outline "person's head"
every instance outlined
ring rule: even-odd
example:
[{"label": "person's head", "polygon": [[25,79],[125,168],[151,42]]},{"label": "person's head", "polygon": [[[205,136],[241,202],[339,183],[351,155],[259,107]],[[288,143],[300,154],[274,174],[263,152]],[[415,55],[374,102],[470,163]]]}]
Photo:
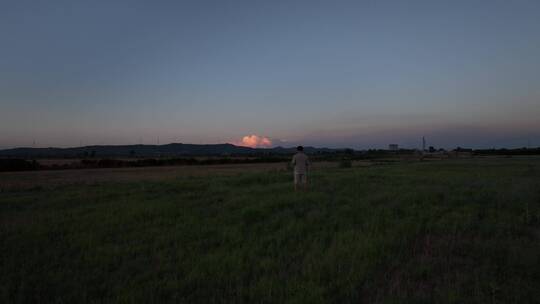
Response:
[{"label": "person's head", "polygon": [[303,146],[298,146],[297,149],[298,152],[303,152],[304,149]]}]

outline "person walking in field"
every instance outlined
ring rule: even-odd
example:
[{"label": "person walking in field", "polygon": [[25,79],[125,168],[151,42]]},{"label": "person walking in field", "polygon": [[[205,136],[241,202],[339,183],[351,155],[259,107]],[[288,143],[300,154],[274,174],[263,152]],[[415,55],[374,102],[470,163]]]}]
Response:
[{"label": "person walking in field", "polygon": [[310,164],[308,157],[303,151],[303,147],[298,145],[297,149],[297,153],[293,157],[291,163],[294,169],[294,187],[296,192],[300,186],[302,190],[307,188],[307,175]]}]

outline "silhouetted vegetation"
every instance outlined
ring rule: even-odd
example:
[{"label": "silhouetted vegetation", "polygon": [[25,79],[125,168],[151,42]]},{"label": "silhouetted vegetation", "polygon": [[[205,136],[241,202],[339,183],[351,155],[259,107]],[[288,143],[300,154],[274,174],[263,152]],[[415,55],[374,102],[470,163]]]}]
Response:
[{"label": "silhouetted vegetation", "polygon": [[84,159],[80,161],[81,166],[77,167],[90,168],[104,168],[129,167],[167,166],[190,165],[208,165],[231,164],[269,163],[288,161],[288,158],[278,157],[241,158],[225,157],[223,158],[209,158],[205,159],[189,158],[166,158],[162,159],[154,158],[149,158],[132,160],[110,159],[101,159],[97,160],[89,159]]},{"label": "silhouetted vegetation", "polygon": [[9,171],[24,171],[35,170],[39,169],[39,164],[35,160],[13,159],[0,159],[0,172]]},{"label": "silhouetted vegetation", "polygon": [[472,152],[476,155],[511,155],[509,156],[516,155],[540,155],[540,148],[530,148],[522,147],[524,148],[512,149],[486,149],[472,150]]},{"label": "silhouetted vegetation", "polygon": [[[81,160],[67,163],[45,165],[38,162],[39,158],[33,159],[12,158],[0,159],[0,171],[50,170],[69,169],[104,168],[163,166],[200,165],[239,164],[262,163],[288,162],[295,150],[293,149],[276,148],[257,153],[242,155],[213,156],[203,157],[159,157],[137,158],[136,150],[128,150],[126,158],[110,158],[98,157],[95,150],[83,152]],[[400,149],[396,151],[381,149],[372,149],[361,151],[349,149],[314,149],[307,147],[308,153],[312,161],[316,162],[321,161],[337,162],[339,166],[346,167],[346,164],[342,164],[343,158],[352,161],[370,160],[387,162],[394,158],[398,161],[400,157],[408,158],[417,156],[421,159],[428,157],[416,149]],[[540,148],[498,149],[474,149],[458,147],[452,151],[448,152],[443,149],[430,146],[427,152],[437,157],[474,156],[515,156],[540,155]],[[69,159],[71,158],[59,156],[55,159]]]}]

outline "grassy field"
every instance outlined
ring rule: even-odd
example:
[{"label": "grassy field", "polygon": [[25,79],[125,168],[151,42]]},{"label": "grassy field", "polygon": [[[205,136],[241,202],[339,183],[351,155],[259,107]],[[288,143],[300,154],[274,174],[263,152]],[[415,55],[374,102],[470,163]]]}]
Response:
[{"label": "grassy field", "polygon": [[[240,173],[265,172],[285,171],[286,164],[280,163],[257,163],[255,164],[198,165],[188,166],[169,166],[126,168],[83,169],[73,170],[53,170],[33,171],[11,172],[0,172],[0,192],[5,191],[21,190],[56,187],[61,185],[106,183],[113,182],[122,182],[143,181],[147,182],[164,181],[183,177],[227,175],[228,176]],[[331,167],[336,167],[336,162],[317,162],[315,165],[316,169],[321,169]],[[372,165],[372,162],[356,162],[356,166],[365,166]]]},{"label": "grassy field", "polygon": [[[5,188],[0,194],[0,303],[60,302],[65,303],[103,302],[254,303],[528,303],[540,301],[540,158],[510,158],[506,159],[480,159],[401,163],[343,169],[325,168],[313,172],[310,192],[294,193],[289,172],[275,170],[228,174],[174,175],[158,180],[127,179],[52,185],[23,188]],[[0,182],[10,181],[7,173],[1,177]]]}]

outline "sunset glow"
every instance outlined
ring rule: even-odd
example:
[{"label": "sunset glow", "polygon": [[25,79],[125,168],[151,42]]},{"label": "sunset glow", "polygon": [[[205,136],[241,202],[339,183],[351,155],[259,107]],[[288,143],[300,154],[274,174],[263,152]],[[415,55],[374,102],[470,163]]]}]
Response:
[{"label": "sunset glow", "polygon": [[247,135],[242,138],[239,142],[233,144],[235,144],[241,146],[249,147],[254,148],[268,148],[272,146],[272,141],[270,138],[262,136],[251,134],[253,135]]}]

